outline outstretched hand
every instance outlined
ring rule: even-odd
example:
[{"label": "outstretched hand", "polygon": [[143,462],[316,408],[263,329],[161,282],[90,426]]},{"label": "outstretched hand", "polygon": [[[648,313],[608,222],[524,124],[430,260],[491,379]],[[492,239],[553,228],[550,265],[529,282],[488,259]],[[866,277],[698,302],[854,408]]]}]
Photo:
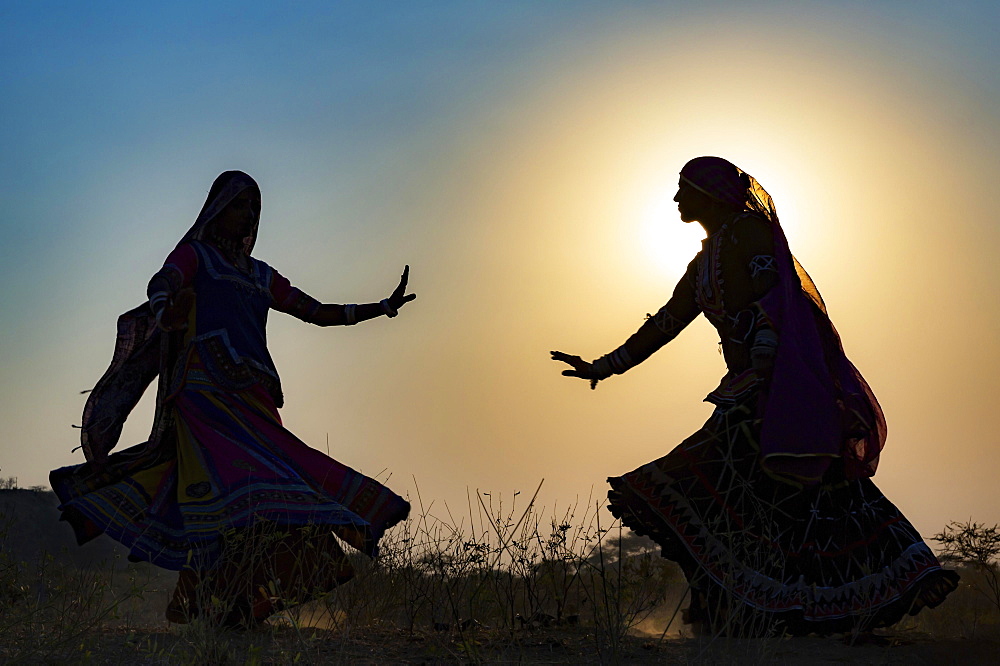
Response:
[{"label": "outstretched hand", "polygon": [[576,377],[591,381],[591,389],[595,389],[598,381],[603,378],[594,367],[592,363],[583,360],[581,357],[567,354],[559,351],[550,351],[552,360],[559,361],[569,364],[572,369],[564,370],[560,373],[564,376]]},{"label": "outstretched hand", "polygon": [[400,279],[398,286],[387,299],[389,304],[393,309],[397,310],[407,303],[417,298],[416,294],[405,294],[408,281],[409,270],[409,266],[406,265]]}]

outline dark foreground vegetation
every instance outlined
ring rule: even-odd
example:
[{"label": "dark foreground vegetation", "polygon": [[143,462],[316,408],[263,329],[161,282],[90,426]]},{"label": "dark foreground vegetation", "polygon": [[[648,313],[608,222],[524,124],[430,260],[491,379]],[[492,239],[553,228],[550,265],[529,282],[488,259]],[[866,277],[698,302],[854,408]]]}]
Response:
[{"label": "dark foreground vegetation", "polygon": [[1000,589],[998,571],[1000,536],[996,527],[954,522],[935,537],[943,557],[962,570],[963,584],[942,606],[875,634],[848,634],[832,637],[733,639],[722,636],[695,636],[680,620],[687,590],[681,571],[660,557],[654,544],[604,521],[593,500],[553,515],[518,493],[505,501],[496,495],[471,493],[460,518],[447,507],[415,501],[414,517],[389,533],[377,562],[357,561],[358,577],[319,600],[287,609],[256,629],[232,632],[201,619],[184,626],[170,625],[162,617],[177,576],[142,563],[128,563],[121,548],[105,537],[78,548],[67,525],[57,523],[56,498],[44,489],[25,490],[6,480],[0,493],[0,663],[209,664],[511,662],[558,663],[989,663],[1000,650]]}]

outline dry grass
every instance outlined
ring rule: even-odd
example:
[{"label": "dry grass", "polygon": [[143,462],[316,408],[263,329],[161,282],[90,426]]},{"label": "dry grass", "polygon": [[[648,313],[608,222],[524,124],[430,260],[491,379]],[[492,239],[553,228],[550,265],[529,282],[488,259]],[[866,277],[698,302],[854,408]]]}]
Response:
[{"label": "dry grass", "polygon": [[119,555],[86,566],[71,564],[68,552],[52,553],[27,561],[14,556],[17,528],[13,515],[0,513],[0,663],[140,663],[245,664],[394,662],[699,663],[813,663],[857,661],[868,663],[935,663],[935,655],[996,649],[1000,614],[977,590],[976,571],[963,571],[963,586],[941,607],[902,622],[877,643],[851,648],[836,639],[691,637],[681,626],[678,610],[684,601],[687,585],[677,566],[661,558],[654,543],[622,530],[619,524],[603,525],[597,503],[591,500],[557,513],[540,509],[535,496],[471,493],[459,518],[447,506],[424,502],[418,493],[413,517],[389,532],[375,561],[356,556],[357,578],[319,600],[293,607],[272,618],[263,628],[241,633],[226,630],[203,618],[181,627],[167,625],[162,616],[175,576],[144,564],[124,563]]}]

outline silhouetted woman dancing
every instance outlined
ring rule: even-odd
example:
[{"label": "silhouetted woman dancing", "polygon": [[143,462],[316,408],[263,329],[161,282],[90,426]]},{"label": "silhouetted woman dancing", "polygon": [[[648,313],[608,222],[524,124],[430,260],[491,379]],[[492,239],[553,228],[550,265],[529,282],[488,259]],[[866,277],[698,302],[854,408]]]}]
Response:
[{"label": "silhouetted woman dancing", "polygon": [[755,179],[722,158],[700,156],[684,166],[675,198],[683,222],[699,221],[708,236],[667,303],[618,349],[590,363],[558,351],[551,356],[572,366],[562,374],[597,382],[636,366],[675,337],[701,312],[718,331],[728,372],[706,399],[717,407],[705,426],[665,456],[621,477],[610,477],[609,510],[629,528],[656,540],[664,556],[681,564],[693,593],[687,620],[730,635],[760,635],[775,631],[810,632],[863,631],[897,622],[903,616],[940,603],[957,585],[958,576],[941,565],[908,521],[868,478],[874,474],[886,431],[881,409],[865,381],[845,355],[817,288],[790,252],[770,197]]},{"label": "silhouetted woman dancing", "polygon": [[[373,554],[383,532],[407,516],[410,504],[378,483],[309,447],[283,427],[277,409],[284,404],[279,378],[266,345],[265,326],[270,308],[319,326],[350,325],[384,315],[391,317],[416,295],[406,293],[408,266],[392,295],[376,304],[320,304],[252,254],[260,216],[260,190],[248,174],[230,170],[218,176],[196,221],[148,284],[148,302],[120,316],[113,362],[88,398],[83,417],[82,445],[87,463],[53,471],[49,478],[62,503],[63,519],[71,523],[81,544],[104,532],[129,548],[131,558],[181,572],[166,617],[178,623],[200,615],[230,626],[247,627],[289,603],[301,602],[352,577],[351,565],[331,532],[364,553]],[[127,416],[157,374],[159,378],[153,427],[149,441],[111,455]]]}]

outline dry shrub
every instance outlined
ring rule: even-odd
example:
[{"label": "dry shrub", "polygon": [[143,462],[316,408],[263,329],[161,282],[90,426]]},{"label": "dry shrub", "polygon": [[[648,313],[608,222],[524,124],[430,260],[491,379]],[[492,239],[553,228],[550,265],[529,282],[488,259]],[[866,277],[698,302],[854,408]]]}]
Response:
[{"label": "dry shrub", "polygon": [[952,522],[931,539],[941,544],[940,559],[944,562],[958,564],[976,571],[979,575],[973,579],[972,587],[984,597],[996,610],[1000,613],[1000,525],[988,526],[970,520],[966,522]]}]

